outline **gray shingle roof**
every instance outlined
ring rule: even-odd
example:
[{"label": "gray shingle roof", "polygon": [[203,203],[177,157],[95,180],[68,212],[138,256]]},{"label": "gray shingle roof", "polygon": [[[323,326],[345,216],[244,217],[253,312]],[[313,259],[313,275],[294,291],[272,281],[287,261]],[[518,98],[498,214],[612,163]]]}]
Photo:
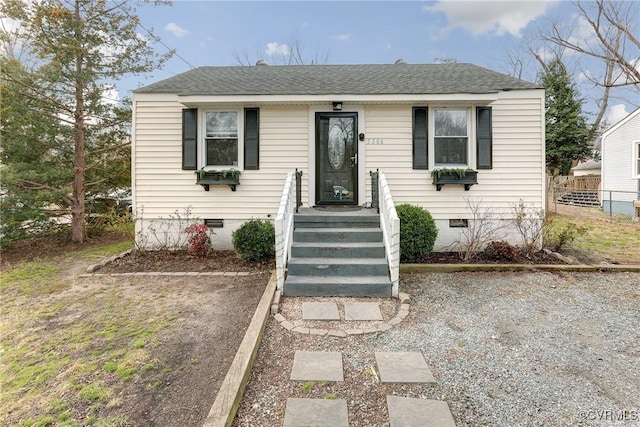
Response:
[{"label": "gray shingle roof", "polygon": [[411,94],[494,93],[501,90],[536,89],[538,85],[471,64],[459,63],[446,64],[345,65],[244,66],[218,67],[207,66],[196,68],[136,90],[135,93],[176,93],[180,95],[321,95],[347,94],[360,95]]}]

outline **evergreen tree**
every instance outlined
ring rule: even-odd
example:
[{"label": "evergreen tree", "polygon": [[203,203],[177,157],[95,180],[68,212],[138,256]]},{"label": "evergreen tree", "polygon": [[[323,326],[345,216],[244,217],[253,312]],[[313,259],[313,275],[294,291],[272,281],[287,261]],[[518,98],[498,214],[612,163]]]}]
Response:
[{"label": "evergreen tree", "polygon": [[591,152],[590,145],[590,134],[589,127],[582,113],[582,107],[583,101],[579,96],[576,86],[561,60],[557,58],[546,65],[540,79],[545,89],[546,153],[546,163],[548,172],[554,176],[561,175],[568,175],[573,162],[577,160],[582,160],[589,157]]},{"label": "evergreen tree", "polygon": [[[20,24],[20,31],[12,35],[20,40],[12,46],[27,46],[31,66],[27,69],[21,61],[12,58],[9,51],[2,64],[3,118],[2,172],[3,214],[21,212],[13,220],[34,219],[43,220],[52,207],[71,213],[71,241],[82,242],[85,235],[85,195],[129,183],[129,144],[130,108],[117,106],[105,99],[105,94],[115,81],[127,74],[136,74],[151,71],[168,59],[172,53],[157,56],[147,41],[135,31],[140,19],[135,14],[134,2],[124,1],[116,3],[92,0],[43,0],[36,2],[21,0],[5,0],[0,9],[2,17],[12,19]],[[7,225],[3,217],[3,233]],[[11,35],[4,33],[3,40]]]}]

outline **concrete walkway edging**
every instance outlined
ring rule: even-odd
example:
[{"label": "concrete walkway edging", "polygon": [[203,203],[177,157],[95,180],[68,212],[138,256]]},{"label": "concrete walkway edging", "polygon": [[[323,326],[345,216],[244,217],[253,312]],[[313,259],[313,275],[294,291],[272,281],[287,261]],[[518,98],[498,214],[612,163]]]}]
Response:
[{"label": "concrete walkway edging", "polygon": [[214,427],[231,426],[234,419],[255,361],[270,311],[273,298],[275,293],[277,280],[275,272],[272,272],[270,279],[257,307],[252,319],[213,404],[202,427]]}]

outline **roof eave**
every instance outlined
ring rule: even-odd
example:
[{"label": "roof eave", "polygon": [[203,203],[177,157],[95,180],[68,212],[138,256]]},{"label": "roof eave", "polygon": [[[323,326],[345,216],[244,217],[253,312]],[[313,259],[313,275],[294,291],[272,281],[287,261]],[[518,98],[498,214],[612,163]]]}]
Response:
[{"label": "roof eave", "polygon": [[378,94],[372,95],[350,94],[299,95],[178,95],[178,101],[187,106],[195,106],[205,104],[254,103],[298,103],[302,104],[306,103],[327,102],[338,101],[356,103],[387,103],[410,102],[454,102],[487,103],[496,101],[499,97],[497,92],[485,93],[419,94]]}]

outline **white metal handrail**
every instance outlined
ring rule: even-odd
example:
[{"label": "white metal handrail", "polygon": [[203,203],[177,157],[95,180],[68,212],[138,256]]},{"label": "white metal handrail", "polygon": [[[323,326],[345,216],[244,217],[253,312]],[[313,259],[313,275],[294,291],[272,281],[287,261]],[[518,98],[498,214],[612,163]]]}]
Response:
[{"label": "white metal handrail", "polygon": [[275,221],[276,267],[277,289],[282,291],[284,284],[286,267],[290,257],[290,253],[293,237],[293,223],[295,207],[294,188],[294,172],[289,172],[287,175]]},{"label": "white metal handrail", "polygon": [[390,279],[392,283],[392,296],[397,298],[399,291],[399,277],[400,255],[400,221],[396,211],[390,190],[384,173],[378,172],[379,205],[381,228],[382,228],[386,254],[390,273]]}]

